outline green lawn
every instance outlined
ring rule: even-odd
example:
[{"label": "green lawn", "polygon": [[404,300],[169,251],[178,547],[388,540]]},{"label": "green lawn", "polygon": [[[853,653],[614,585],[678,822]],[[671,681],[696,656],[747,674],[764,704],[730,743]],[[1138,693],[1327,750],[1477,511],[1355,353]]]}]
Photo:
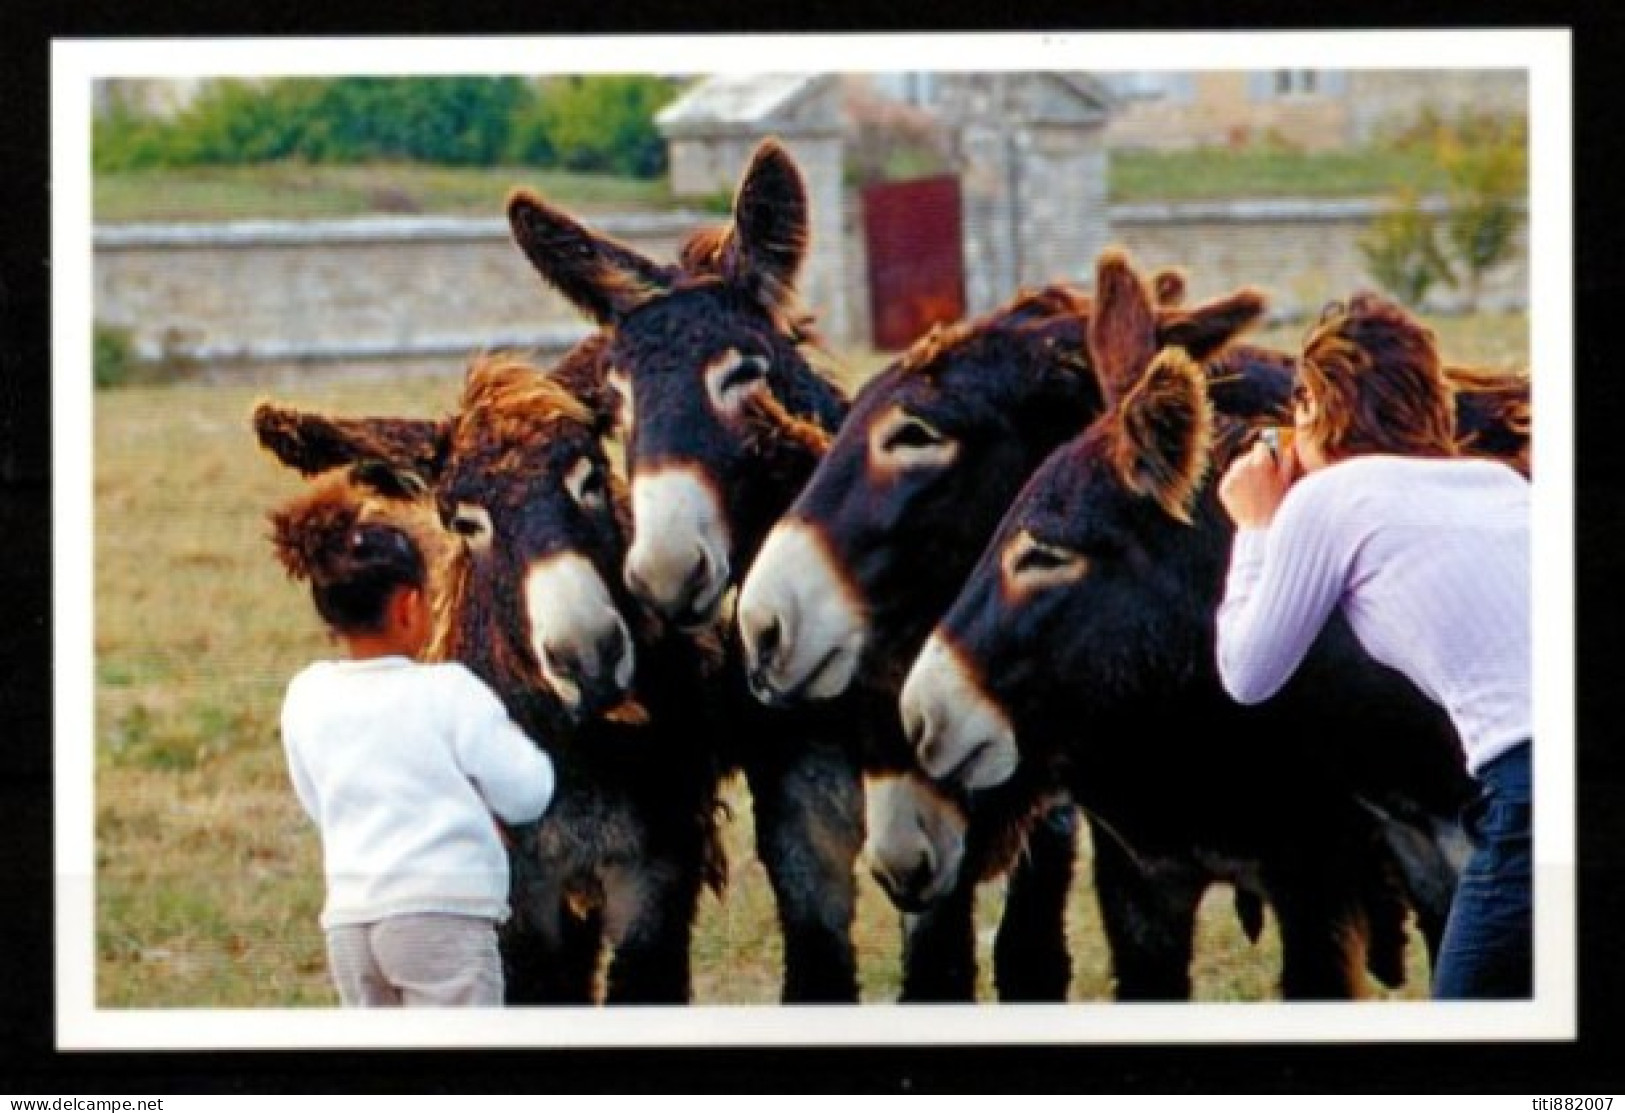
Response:
[{"label": "green lawn", "polygon": [[99,223],[227,220],[253,218],[325,218],[387,213],[499,216],[508,191],[526,185],[575,211],[590,213],[670,207],[667,182],[539,170],[533,167],[456,167],[395,163],[342,166],[285,162],[251,166],[218,166],[95,175],[94,218]]},{"label": "green lawn", "polygon": [[1167,152],[1117,151],[1111,152],[1109,194],[1113,202],[1176,200],[1214,200],[1241,197],[1332,197],[1383,196],[1402,183],[1424,193],[1445,187],[1444,171],[1422,152],[1367,149],[1320,152],[1306,152],[1280,148],[1258,147],[1237,149],[1209,148]]},{"label": "green lawn", "polygon": [[[496,215],[509,189],[527,184],[575,211],[592,212],[670,207],[673,203],[665,180],[646,181],[515,167],[466,168],[397,163],[342,166],[289,162],[250,166],[201,167],[97,175],[94,184],[95,219],[102,223],[141,221],[201,221],[249,218],[309,218],[404,212],[452,215]],[[1371,150],[1314,153],[1271,148],[1211,149],[1171,152],[1112,152],[1109,192],[1114,202],[1272,196],[1328,197],[1382,195],[1402,182],[1425,191],[1444,186],[1442,171],[1418,153]]]}]

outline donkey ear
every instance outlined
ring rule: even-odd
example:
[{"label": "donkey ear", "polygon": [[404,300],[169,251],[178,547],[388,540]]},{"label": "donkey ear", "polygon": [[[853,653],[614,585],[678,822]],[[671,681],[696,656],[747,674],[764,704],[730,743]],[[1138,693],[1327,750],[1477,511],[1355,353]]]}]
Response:
[{"label": "donkey ear", "polygon": [[785,304],[808,250],[810,211],[804,178],[785,146],[773,139],[766,139],[757,148],[738,185],[733,208],[732,258],[724,258],[724,277],[754,287],[770,305]]},{"label": "donkey ear", "polygon": [[1122,398],[1137,383],[1157,351],[1156,320],[1150,293],[1139,275],[1133,269],[1125,252],[1110,248],[1098,260],[1093,310],[1089,320],[1088,345],[1091,362],[1108,399]]},{"label": "donkey ear", "polygon": [[1198,361],[1207,359],[1256,322],[1266,311],[1268,301],[1262,292],[1252,288],[1244,288],[1232,294],[1190,309],[1163,313],[1158,317],[1157,340],[1160,345],[1182,348]]},{"label": "donkey ear", "polygon": [[384,498],[402,500],[413,500],[429,495],[429,486],[424,477],[414,471],[396,467],[385,461],[376,459],[367,459],[356,462],[350,469],[349,477],[355,485],[369,490]]},{"label": "donkey ear", "polygon": [[1154,498],[1173,518],[1190,525],[1194,499],[1210,464],[1211,412],[1204,375],[1197,364],[1182,350],[1173,347],[1160,352],[1140,382],[1120,403],[1113,460],[1120,478],[1133,491]]},{"label": "donkey ear", "polygon": [[597,234],[528,190],[515,190],[508,199],[507,212],[514,240],[541,276],[575,306],[599,324],[607,326],[671,286],[671,273],[634,249],[607,236]]},{"label": "donkey ear", "polygon": [[443,466],[449,428],[448,422],[423,419],[367,418],[332,418],[266,402],[257,404],[251,420],[259,443],[282,463],[309,477],[346,465],[377,462],[389,468],[414,473],[425,483],[434,481]]},{"label": "donkey ear", "polygon": [[617,387],[609,381],[608,351],[611,339],[609,333],[599,332],[587,337],[570,350],[561,360],[546,371],[547,376],[558,383],[591,412],[595,434],[602,439],[614,432],[622,411]]},{"label": "donkey ear", "polygon": [[1291,354],[1246,343],[1230,344],[1202,363],[1208,379],[1210,397],[1217,413],[1248,420],[1269,419],[1276,421],[1289,420],[1290,394],[1296,372],[1296,359]]}]

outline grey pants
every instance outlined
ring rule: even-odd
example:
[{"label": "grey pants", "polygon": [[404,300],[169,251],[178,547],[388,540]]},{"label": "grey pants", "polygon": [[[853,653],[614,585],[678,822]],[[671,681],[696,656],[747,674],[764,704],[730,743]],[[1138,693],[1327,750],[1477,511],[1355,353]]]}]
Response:
[{"label": "grey pants", "polygon": [[503,1000],[503,979],[494,921],[468,916],[428,914],[393,917],[367,924],[337,926],[326,931],[330,967],[344,1007],[500,1007]]}]

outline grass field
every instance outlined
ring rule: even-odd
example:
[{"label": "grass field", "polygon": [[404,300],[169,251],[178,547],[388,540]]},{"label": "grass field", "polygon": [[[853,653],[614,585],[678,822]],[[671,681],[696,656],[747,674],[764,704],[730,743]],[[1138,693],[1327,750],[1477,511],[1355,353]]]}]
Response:
[{"label": "grass field", "polygon": [[[401,163],[342,166],[287,162],[248,166],[224,166],[96,174],[94,186],[94,219],[101,222],[337,217],[387,212],[490,216],[498,214],[509,188],[530,185],[573,211],[592,212],[669,207],[673,204],[665,180],[647,181],[514,167],[464,168]],[[1114,151],[1110,160],[1109,194],[1112,201],[1195,200],[1249,196],[1343,197],[1384,195],[1399,181],[1425,191],[1444,186],[1443,172],[1427,157],[1414,151],[1367,150],[1308,152],[1262,146],[1236,149],[1208,148],[1186,151]]]},{"label": "grass field", "polygon": [[[317,840],[288,787],[275,725],[283,686],[306,661],[331,652],[301,588],[285,580],[269,556],[263,514],[298,483],[256,448],[246,420],[258,388],[189,384],[102,391],[94,399],[96,998],[101,1007],[268,1007],[333,1005],[317,918],[323,893]],[[736,784],[728,840],[734,879],[725,901],[705,899],[695,945],[696,997],[703,1004],[771,1004],[778,993],[780,952],[770,894],[749,840],[749,799]],[[1278,953],[1272,928],[1256,947],[1240,936],[1226,890],[1217,888],[1203,907],[1195,980],[1200,1000],[1270,999]],[[455,372],[396,383],[312,383],[275,392],[285,402],[345,413],[439,414],[451,406],[460,381]],[[893,1001],[899,984],[896,913],[864,878],[858,927],[863,1001]],[[1109,997],[1108,971],[1091,891],[1080,884],[1070,904],[1069,927],[1076,972],[1071,997],[1090,1001]],[[1503,363],[1522,359],[1525,325],[1521,317],[1444,323],[1445,350],[1457,358]],[[989,998],[985,968],[999,902],[995,885],[982,903],[983,999]],[[1413,940],[1410,998],[1424,995],[1420,944]],[[851,360],[861,375],[879,362],[867,353]]]},{"label": "grass field", "polygon": [[221,166],[94,175],[93,215],[97,223],[229,220],[255,218],[313,219],[387,213],[498,216],[509,190],[523,184],[572,209],[586,213],[671,207],[666,180],[647,181],[609,176],[538,170],[533,167],[455,167],[410,163],[392,163],[343,166],[283,162],[249,166]]}]

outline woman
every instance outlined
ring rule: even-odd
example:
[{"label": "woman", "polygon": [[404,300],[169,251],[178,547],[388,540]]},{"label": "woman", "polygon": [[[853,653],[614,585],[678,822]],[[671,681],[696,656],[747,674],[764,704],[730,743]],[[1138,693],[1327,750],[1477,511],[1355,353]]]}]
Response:
[{"label": "woman", "polygon": [[1219,496],[1237,528],[1218,629],[1219,668],[1225,687],[1238,702],[1254,703],[1271,697],[1296,670],[1333,609],[1340,607],[1368,653],[1404,674],[1450,714],[1481,792],[1463,819],[1474,850],[1458,888],[1439,956],[1433,991],[1439,999],[1527,997],[1531,992],[1529,483],[1507,465],[1456,455],[1453,399],[1430,331],[1394,304],[1368,294],[1329,308],[1305,343],[1293,396],[1294,426],[1291,447],[1279,452],[1263,441],[1235,461],[1221,481]]}]

